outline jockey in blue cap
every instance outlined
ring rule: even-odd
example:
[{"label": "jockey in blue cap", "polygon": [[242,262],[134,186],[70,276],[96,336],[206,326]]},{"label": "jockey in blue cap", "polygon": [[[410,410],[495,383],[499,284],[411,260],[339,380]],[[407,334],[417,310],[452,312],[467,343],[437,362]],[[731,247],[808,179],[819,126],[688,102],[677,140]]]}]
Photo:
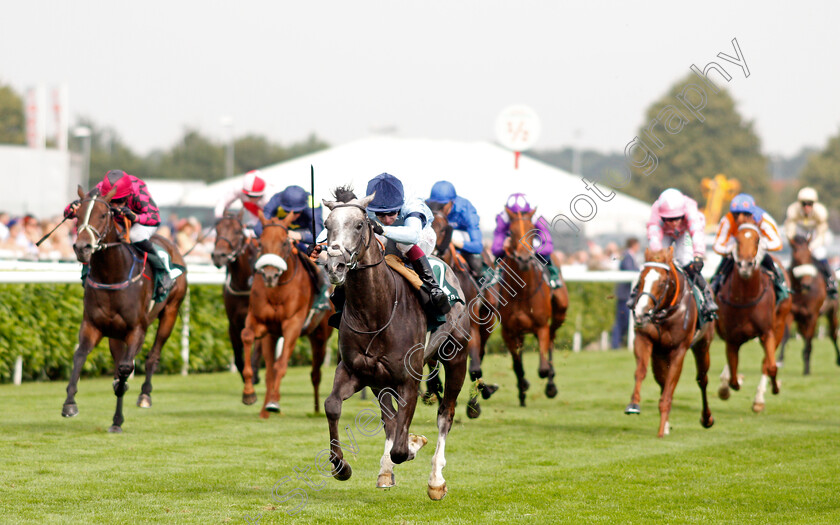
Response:
[{"label": "jockey in blue cap", "polygon": [[474,277],[479,278],[482,272],[481,250],[483,250],[482,237],[479,227],[479,217],[475,208],[469,200],[457,195],[454,185],[448,181],[438,181],[433,186],[429,198],[425,201],[433,212],[447,211],[446,217],[451,229],[451,242],[467,261]]},{"label": "jockey in blue cap", "polygon": [[[274,194],[262,210],[266,219],[277,218],[283,219],[290,214],[295,215],[289,227],[288,235],[290,240],[295,243],[300,253],[309,255],[314,245],[314,240],[312,235],[313,223],[316,237],[324,230],[321,206],[310,208],[309,198],[310,194],[300,186],[290,185],[282,191]],[[320,310],[328,308],[329,282],[324,270],[319,270],[314,274],[319,291],[313,308]],[[257,220],[254,230],[257,235],[261,235],[263,228],[262,223]]]},{"label": "jockey in blue cap", "polygon": [[[421,281],[429,299],[422,298],[430,324],[440,323],[440,316],[447,313],[451,308],[448,298],[437,282],[427,257],[434,250],[437,236],[431,226],[433,215],[429,208],[421,198],[412,198],[406,199],[401,181],[394,176],[383,172],[369,181],[366,192],[366,197],[375,193],[375,198],[367,205],[367,212],[374,225],[374,232],[387,240],[385,250],[387,254],[394,254],[408,259]],[[337,312],[329,320],[330,325],[338,328],[345,299],[343,287],[337,287],[333,293],[332,300]]]},{"label": "jockey in blue cap", "polygon": [[760,232],[760,243],[765,252],[760,265],[768,270],[773,277],[778,302],[789,296],[784,276],[773,260],[769,252],[782,250],[782,242],[777,225],[773,218],[755,203],[754,199],[751,195],[742,193],[734,197],[730,204],[730,212],[720,220],[713,247],[714,251],[723,256],[720,263],[710,284],[716,296],[734,266],[732,254],[736,244],[735,235],[740,225],[751,220],[754,221]]}]

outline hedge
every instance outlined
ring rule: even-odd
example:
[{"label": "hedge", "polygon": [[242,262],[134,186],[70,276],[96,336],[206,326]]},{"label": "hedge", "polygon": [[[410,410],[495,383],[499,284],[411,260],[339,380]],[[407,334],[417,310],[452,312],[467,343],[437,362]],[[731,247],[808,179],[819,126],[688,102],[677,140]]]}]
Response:
[{"label": "hedge", "polygon": [[[82,315],[83,288],[77,284],[0,284],[0,383],[12,382],[15,358],[23,356],[23,380],[67,380],[72,369],[72,359]],[[233,359],[227,332],[227,322],[221,295],[221,287],[216,285],[190,285],[190,372],[210,372],[228,369]],[[570,294],[570,306],[565,324],[558,333],[556,349],[571,350],[573,334],[578,323],[584,345],[600,340],[601,331],[610,329],[614,320],[615,301],[612,296],[614,285],[606,283],[568,283]],[[158,373],[180,373],[182,363],[180,352],[182,320],[179,316],[171,336],[163,348]],[[108,375],[113,374],[113,364],[107,342],[104,338],[88,357],[83,370],[83,376]],[[299,365],[312,363],[308,340],[302,339],[290,363]],[[137,360],[137,373],[142,375],[145,357],[154,339],[156,322],[150,329],[142,351]],[[495,333],[488,343],[488,352],[506,352],[500,336]],[[336,363],[337,341],[335,334],[330,341],[330,350]],[[535,339],[527,338],[525,348],[536,348]]]}]

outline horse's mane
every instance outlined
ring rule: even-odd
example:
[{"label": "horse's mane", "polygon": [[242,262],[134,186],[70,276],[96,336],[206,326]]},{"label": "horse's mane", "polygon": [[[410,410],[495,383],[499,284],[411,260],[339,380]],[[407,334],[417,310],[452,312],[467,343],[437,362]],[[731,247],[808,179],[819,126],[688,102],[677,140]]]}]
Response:
[{"label": "horse's mane", "polygon": [[357,198],[351,186],[347,185],[348,186],[339,186],[333,190],[333,195],[336,200],[343,203],[346,203]]},{"label": "horse's mane", "polygon": [[793,244],[807,244],[808,242],[808,238],[801,234],[796,234],[793,239]]}]

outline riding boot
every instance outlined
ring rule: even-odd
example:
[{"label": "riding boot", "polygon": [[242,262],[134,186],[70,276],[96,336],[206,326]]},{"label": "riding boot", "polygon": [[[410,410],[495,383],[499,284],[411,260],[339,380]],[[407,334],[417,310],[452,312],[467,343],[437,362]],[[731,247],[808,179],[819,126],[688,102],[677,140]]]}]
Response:
[{"label": "riding boot", "polygon": [[689,270],[689,275],[691,276],[694,283],[702,292],[704,297],[701,314],[705,320],[710,321],[717,318],[717,313],[719,308],[715,301],[711,288],[706,282],[701,273]]},{"label": "riding boot", "polygon": [[411,262],[413,268],[423,283],[424,287],[429,294],[432,304],[440,314],[445,314],[449,312],[451,308],[447,295],[440,287],[436,280],[431,267],[426,256],[424,255]]},{"label": "riding boot", "polygon": [[317,266],[317,286],[318,284],[317,296],[313,303],[313,309],[318,310],[325,310],[329,308],[329,300],[330,296],[329,291],[329,282],[325,272],[321,266]]},{"label": "riding boot", "polygon": [[734,267],[734,260],[730,255],[726,255],[721,260],[713,276],[710,286],[714,295],[718,294],[722,285]]},{"label": "riding boot", "polygon": [[817,260],[819,259],[814,259],[815,264],[822,274],[826,281],[827,290],[829,299],[838,299],[838,289],[834,271],[832,271],[828,263],[827,259]]},{"label": "riding boot", "polygon": [[789,291],[784,276],[769,254],[765,254],[765,255],[761,262],[761,266],[770,272],[773,278],[773,282],[776,295],[776,302],[777,304],[785,299],[789,296]]},{"label": "riding boot", "polygon": [[552,289],[558,289],[563,287],[563,282],[560,273],[559,269],[554,265],[549,257],[547,267],[549,274],[549,284]]},{"label": "riding boot", "polygon": [[132,244],[147,253],[147,260],[154,269],[156,274],[159,275],[159,286],[155,293],[156,297],[163,297],[170,291],[174,284],[174,281],[169,274],[169,270],[164,263],[158,254],[155,246],[149,239],[145,239]]},{"label": "riding boot", "polygon": [[340,286],[335,288],[333,292],[330,296],[330,300],[331,300],[335,309],[335,313],[330,316],[328,320],[328,325],[336,329],[340,328],[340,326],[343,310],[346,300],[345,290],[343,286]]},{"label": "riding boot", "polygon": [[483,262],[480,254],[474,254],[463,252],[462,254],[466,260],[470,269],[470,273],[474,278],[477,282],[481,278],[483,271]]}]

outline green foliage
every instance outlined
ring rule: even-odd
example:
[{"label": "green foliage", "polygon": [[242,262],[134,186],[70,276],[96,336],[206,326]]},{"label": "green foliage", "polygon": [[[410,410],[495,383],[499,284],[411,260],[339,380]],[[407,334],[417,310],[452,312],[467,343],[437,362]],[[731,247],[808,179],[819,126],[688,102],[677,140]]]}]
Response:
[{"label": "green foliage", "polygon": [[[72,369],[72,359],[82,315],[83,288],[76,284],[37,284],[15,285],[0,285],[0,315],[5,320],[0,325],[0,383],[11,381],[16,356],[23,356],[23,376],[25,380],[67,379]],[[191,284],[189,298],[190,328],[190,372],[209,372],[227,369],[234,358],[228,335],[228,323],[222,300],[220,286]],[[610,330],[614,319],[615,300],[612,296],[614,285],[606,283],[569,283],[570,303],[566,322],[558,332],[555,348],[568,350],[572,348],[572,338],[579,321],[584,346],[599,341],[601,332]],[[169,374],[180,373],[182,365],[180,349],[185,302],[172,334],[162,350],[158,373]],[[108,375],[113,373],[113,363],[106,341],[102,341],[89,355],[83,370],[85,376]],[[298,341],[298,345],[290,360],[291,365],[311,365],[311,350],[308,340],[304,338]],[[157,322],[149,330],[136,364],[139,374],[144,369],[146,356],[153,343]],[[498,327],[488,343],[487,352],[507,353]],[[337,361],[337,338],[334,334],[329,343],[333,363]],[[526,337],[526,349],[536,348],[536,339]]]},{"label": "green foliage", "polygon": [[[675,187],[695,199],[702,207],[701,179],[721,173],[740,182],[742,191],[753,194],[758,204],[777,216],[781,206],[769,185],[768,160],[761,152],[761,145],[752,122],[744,121],[736,110],[734,100],[722,86],[718,95],[691,73],[670,88],[664,96],[654,102],[646,112],[645,121],[637,133],[638,137],[649,146],[658,158],[658,168],[646,177],[640,169],[633,168],[631,182],[621,190],[642,200],[653,201],[666,187]],[[650,123],[667,116],[660,113],[669,105],[680,112],[688,121],[681,131],[671,134],[665,131],[664,123],[658,121],[653,132],[664,143],[660,150],[645,132]],[[701,111],[706,121],[700,122],[676,99],[688,84],[699,85],[707,94],[707,104]],[[634,158],[641,161],[641,154],[637,153]],[[688,95],[692,102],[699,97]]]},{"label": "green foliage", "polygon": [[22,98],[10,87],[0,85],[0,143],[5,144],[19,144],[26,144],[24,103]]},{"label": "green foliage", "polygon": [[225,154],[224,147],[201,135],[197,130],[188,129],[182,139],[168,152],[163,155],[156,176],[165,178],[213,181],[219,180],[225,177]]},{"label": "green foliage", "polygon": [[800,176],[800,187],[813,186],[818,192],[820,201],[834,214],[840,214],[840,132],[829,140],[823,151],[810,157]]}]

